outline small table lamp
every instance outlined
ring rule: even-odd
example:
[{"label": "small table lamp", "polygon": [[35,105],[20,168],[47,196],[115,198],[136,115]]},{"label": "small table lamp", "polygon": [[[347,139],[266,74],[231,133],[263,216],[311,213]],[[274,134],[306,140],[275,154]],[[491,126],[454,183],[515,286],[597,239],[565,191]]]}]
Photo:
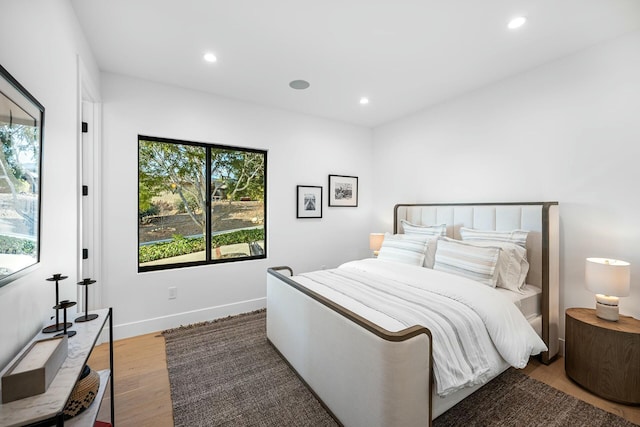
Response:
[{"label": "small table lamp", "polygon": [[383,241],[386,234],[382,233],[370,233],[369,241],[370,245],[370,249],[372,250],[375,257],[377,257]]},{"label": "small table lamp", "polygon": [[586,258],[585,279],[587,289],[596,293],[596,315],[600,318],[611,321],[617,321],[619,317],[618,297],[628,296],[630,291],[630,263],[619,260],[600,258]]}]

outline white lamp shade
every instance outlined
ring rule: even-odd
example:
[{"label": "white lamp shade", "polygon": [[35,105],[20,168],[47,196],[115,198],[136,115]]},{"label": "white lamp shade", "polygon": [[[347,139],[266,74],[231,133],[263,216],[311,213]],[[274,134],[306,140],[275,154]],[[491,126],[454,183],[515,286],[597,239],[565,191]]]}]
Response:
[{"label": "white lamp shade", "polygon": [[628,296],[630,291],[630,263],[624,261],[604,258],[586,258],[585,279],[586,287],[595,294],[599,294],[620,297]]},{"label": "white lamp shade", "polygon": [[369,241],[370,245],[370,249],[373,251],[379,251],[383,242],[385,234],[383,233],[370,233]]}]

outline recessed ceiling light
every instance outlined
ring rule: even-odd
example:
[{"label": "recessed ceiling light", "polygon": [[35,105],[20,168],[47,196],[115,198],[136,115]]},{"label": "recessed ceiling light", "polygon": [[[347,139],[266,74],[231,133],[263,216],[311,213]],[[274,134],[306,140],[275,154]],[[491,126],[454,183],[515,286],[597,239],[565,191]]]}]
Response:
[{"label": "recessed ceiling light", "polygon": [[525,24],[527,20],[526,17],[520,16],[518,16],[509,21],[508,26],[509,29],[516,29],[521,27]]},{"label": "recessed ceiling light", "polygon": [[205,53],[203,57],[205,61],[210,62],[208,63],[213,63],[217,61],[217,58],[214,53],[208,52],[206,53]]},{"label": "recessed ceiling light", "polygon": [[363,105],[365,105],[369,103],[369,99],[366,97],[361,97],[359,103]]},{"label": "recessed ceiling light", "polygon": [[302,90],[306,89],[310,87],[310,83],[308,81],[302,80],[294,80],[289,83],[290,87],[297,90]]}]

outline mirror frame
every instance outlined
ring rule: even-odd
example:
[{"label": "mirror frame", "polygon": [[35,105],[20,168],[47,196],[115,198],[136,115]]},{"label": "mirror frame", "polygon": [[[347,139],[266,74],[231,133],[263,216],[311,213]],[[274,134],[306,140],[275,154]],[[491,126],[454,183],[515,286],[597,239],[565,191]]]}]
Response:
[{"label": "mirror frame", "polygon": [[[10,283],[33,269],[40,262],[42,205],[42,180],[43,138],[45,107],[34,98],[5,68],[0,65],[0,124],[2,120],[3,108],[8,110],[10,123],[14,121],[13,107],[16,113],[23,115],[23,120],[33,120],[37,132],[32,141],[35,145],[33,162],[29,162],[33,169],[23,175],[29,179],[21,178],[30,184],[31,190],[28,194],[29,198],[35,195],[37,199],[35,208],[31,207],[35,214],[31,219],[33,232],[26,235],[29,240],[34,238],[33,263],[18,262],[18,267],[14,270],[6,265],[7,260],[2,261],[2,255],[7,254],[12,255],[17,254],[21,256],[20,249],[14,249],[10,252],[0,253],[0,287]],[[20,193],[5,173],[3,178],[9,182],[8,186],[14,203]],[[4,164],[0,166],[0,176],[10,165],[7,161],[4,153],[0,153]],[[6,236],[10,238],[15,236],[8,235],[0,231],[0,237]],[[18,239],[24,239],[19,232]],[[6,208],[0,207],[0,213]],[[9,274],[2,274],[3,269]],[[11,223],[7,227],[12,228]],[[15,120],[20,120],[20,116]]]}]

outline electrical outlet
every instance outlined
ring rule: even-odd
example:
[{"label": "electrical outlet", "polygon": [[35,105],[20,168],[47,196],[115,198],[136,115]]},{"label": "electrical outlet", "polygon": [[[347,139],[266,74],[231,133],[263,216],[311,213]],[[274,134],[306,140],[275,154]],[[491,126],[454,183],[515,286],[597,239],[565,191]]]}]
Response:
[{"label": "electrical outlet", "polygon": [[168,288],[169,294],[169,299],[176,299],[177,297],[177,287],[170,287]]}]

